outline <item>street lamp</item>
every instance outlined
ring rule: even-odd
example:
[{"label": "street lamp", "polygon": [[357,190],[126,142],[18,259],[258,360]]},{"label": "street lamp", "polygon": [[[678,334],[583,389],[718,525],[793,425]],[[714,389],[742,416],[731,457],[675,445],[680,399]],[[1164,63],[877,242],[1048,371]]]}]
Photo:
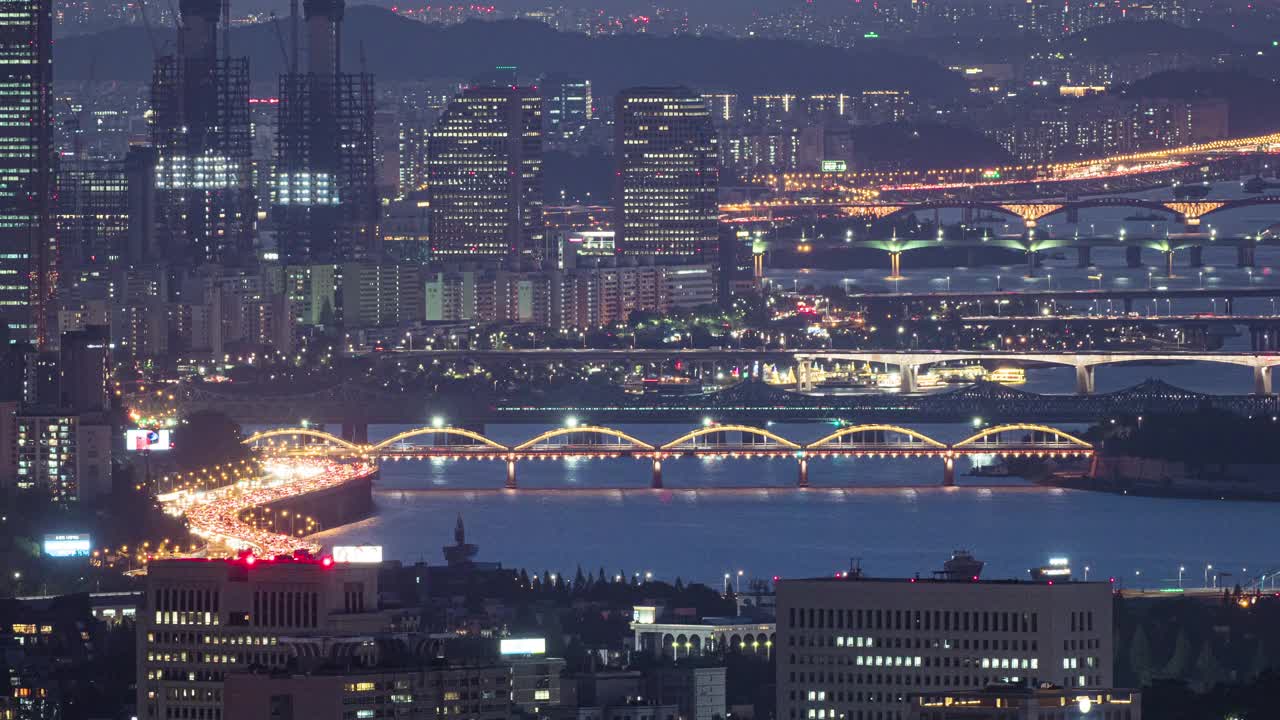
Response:
[{"label": "street lamp", "polygon": [[1209,573],[1213,568],[1212,564],[1207,564],[1204,573],[1204,587],[1206,588],[1210,587],[1209,582]]},{"label": "street lamp", "polygon": [[744,573],[744,571],[740,569],[737,572],[735,587],[735,592],[740,594],[741,588],[741,583]]},{"label": "street lamp", "polygon": [[1185,571],[1185,566],[1179,566],[1178,582],[1178,586],[1180,590],[1183,586],[1183,575]]}]

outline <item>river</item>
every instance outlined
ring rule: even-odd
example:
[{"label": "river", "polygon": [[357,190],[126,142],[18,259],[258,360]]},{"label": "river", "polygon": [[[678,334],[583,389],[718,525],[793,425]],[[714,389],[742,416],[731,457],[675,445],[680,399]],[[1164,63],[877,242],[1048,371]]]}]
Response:
[{"label": "river", "polygon": [[[616,459],[569,462],[522,462],[517,469],[522,492],[498,492],[506,473],[499,462],[387,462],[375,494],[377,517],[316,536],[323,545],[382,544],[389,560],[441,562],[440,547],[451,543],[456,516],[465,518],[469,540],[482,546],[481,558],[535,571],[572,573],[578,565],[595,572],[653,572],[657,577],[718,584],[726,571],[755,577],[820,575],[847,569],[853,557],[871,574],[898,575],[932,572],[956,548],[968,549],[987,562],[987,578],[1025,577],[1028,568],[1045,563],[1050,556],[1069,556],[1080,575],[1088,564],[1091,579],[1114,576],[1128,587],[1174,586],[1181,565],[1188,586],[1202,584],[1206,565],[1238,574],[1280,567],[1276,504],[1145,498],[1036,487],[1016,478],[959,478],[960,488],[939,488],[943,468],[937,460],[813,460],[810,467],[811,490],[795,490],[796,464],[789,460],[677,460],[664,462],[665,491],[648,490],[648,462]],[[824,424],[777,424],[770,429],[797,442],[809,442],[832,429]],[[689,429],[684,425],[620,426],[647,442],[664,442]],[[532,425],[494,425],[486,433],[503,444],[515,444],[546,428]],[[972,431],[970,425],[915,425],[929,436],[952,442]],[[370,439],[388,437],[404,427],[373,426]],[[553,489],[588,487],[615,489],[574,494]],[[761,488],[735,492],[715,489],[744,484]]]},{"label": "river", "polygon": [[[650,468],[642,461],[620,459],[572,462],[524,462],[518,468],[520,486],[532,492],[499,492],[505,468],[492,462],[402,462],[385,464],[376,494],[377,517],[318,535],[322,544],[382,544],[389,559],[438,563],[459,514],[466,520],[469,541],[481,545],[481,558],[535,571],[650,572],[669,581],[678,577],[718,585],[726,572],[751,577],[821,575],[847,569],[853,557],[872,575],[931,573],[956,548],[968,549],[987,562],[986,577],[1026,577],[1027,569],[1055,556],[1069,556],[1079,577],[1087,564],[1091,579],[1114,577],[1128,587],[1176,586],[1180,566],[1187,586],[1204,584],[1208,565],[1236,576],[1280,568],[1280,509],[1275,504],[1133,497],[1036,487],[1015,478],[960,478],[960,488],[942,489],[940,462],[920,460],[814,460],[810,468],[811,490],[795,490],[796,466],[791,460],[676,460],[663,463],[667,491],[647,490]],[[1123,249],[1093,249],[1094,268],[1076,269],[1074,249],[1051,251],[1037,278],[1024,278],[1025,266],[912,269],[910,252],[903,257],[904,280],[886,281],[887,267],[847,271],[769,271],[769,279],[783,287],[844,285],[850,290],[990,290],[1116,288],[1270,286],[1280,291],[1280,246],[1259,246],[1255,269],[1237,268],[1234,248],[1206,247],[1203,268],[1186,268],[1186,250],[1176,254],[1178,278],[1165,279],[1163,259],[1151,249],[1143,252],[1144,268],[1125,268]],[[1243,394],[1253,390],[1250,369],[1219,365],[1185,363],[1153,366],[1108,366],[1097,369],[1097,392],[1121,389],[1153,376],[1201,393]],[[1277,210],[1268,205],[1214,217],[1220,234],[1256,233],[1276,222]],[[1070,367],[1030,370],[1024,389],[1036,392],[1072,392],[1075,372]],[[1219,300],[1136,303],[1133,310],[1146,314],[1210,312],[1222,308]],[[1129,210],[1103,210],[1089,215],[1078,229],[1085,234],[1117,232]],[[682,425],[621,426],[646,442],[665,442],[690,429]],[[532,425],[493,425],[486,432],[503,444],[517,444],[546,428]],[[776,425],[772,429],[799,443],[816,439],[832,428],[812,425]],[[914,426],[939,440],[954,441],[972,431],[970,424]],[[1237,314],[1275,313],[1272,299],[1238,300]],[[1241,197],[1238,185],[1219,184],[1211,197]],[[579,494],[536,489],[607,487],[615,490]],[[773,488],[738,492],[690,490],[744,485]],[[374,426],[370,439],[387,438],[404,427]],[[1248,350],[1248,336],[1228,340],[1226,350]]]}]

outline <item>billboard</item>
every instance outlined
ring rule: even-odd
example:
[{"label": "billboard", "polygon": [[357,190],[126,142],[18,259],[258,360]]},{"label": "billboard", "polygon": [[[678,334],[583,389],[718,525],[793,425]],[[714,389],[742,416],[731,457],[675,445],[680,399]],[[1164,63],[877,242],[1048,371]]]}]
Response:
[{"label": "billboard", "polygon": [[154,430],[150,429],[128,429],[126,433],[126,450],[131,452],[146,451],[168,451],[172,449],[169,430],[163,429]]},{"label": "billboard", "polygon": [[334,546],[332,554],[335,562],[342,563],[381,563],[383,559],[383,546],[377,545],[363,545],[361,546]]},{"label": "billboard", "polygon": [[89,534],[45,534],[43,542],[43,551],[46,556],[56,558],[81,557],[88,557],[91,553],[92,543]]},{"label": "billboard", "polygon": [[847,171],[847,161],[843,160],[823,160],[821,163],[821,171],[824,173],[841,173]]},{"label": "billboard", "polygon": [[500,640],[500,655],[543,655],[546,651],[544,638],[528,638],[522,639],[510,638]]}]

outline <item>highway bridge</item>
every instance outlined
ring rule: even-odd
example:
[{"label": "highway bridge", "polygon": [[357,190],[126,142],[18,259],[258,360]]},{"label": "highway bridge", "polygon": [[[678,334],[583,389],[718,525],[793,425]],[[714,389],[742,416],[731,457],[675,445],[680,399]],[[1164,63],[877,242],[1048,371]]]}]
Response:
[{"label": "highway bridge", "polygon": [[652,488],[663,488],[662,462],[681,457],[792,459],[797,463],[797,487],[808,487],[809,460],[838,457],[931,458],[942,461],[944,486],[955,485],[955,458],[975,454],[1013,457],[1068,458],[1092,458],[1093,445],[1064,431],[1044,425],[1020,423],[987,427],[956,443],[945,443],[908,428],[884,424],[862,424],[845,427],[811,443],[799,444],[765,428],[735,424],[721,425],[709,422],[667,442],[655,445],[613,428],[572,424],[549,430],[512,447],[465,428],[434,426],[411,429],[376,443],[357,443],[314,428],[282,428],[259,432],[243,441],[268,456],[372,460],[491,460],[506,463],[506,489],[517,489],[517,462],[535,460],[599,459],[627,457],[647,460],[652,464]]},{"label": "highway bridge", "polygon": [[897,367],[901,370],[903,392],[918,392],[917,376],[924,368],[943,363],[975,363],[987,361],[1009,364],[1031,364],[1067,366],[1077,368],[1077,393],[1088,394],[1094,391],[1094,370],[1100,366],[1123,363],[1204,362],[1248,367],[1254,370],[1254,393],[1270,395],[1272,391],[1272,368],[1280,363],[1280,352],[1112,351],[1068,352],[1064,351],[1006,352],[979,350],[874,350],[698,349],[673,348],[667,349],[547,349],[505,350],[426,350],[398,353],[393,357],[411,357],[423,360],[447,360],[483,366],[516,363],[575,362],[580,363],[624,363],[634,365],[681,360],[691,363],[730,364],[739,367],[760,363],[785,363],[796,367],[799,391],[812,392],[816,385],[810,371],[817,364],[836,362],[875,363]]},{"label": "highway bridge", "polygon": [[1280,132],[1252,137],[1229,139],[1174,148],[1131,153],[1079,161],[1005,166],[893,171],[857,170],[842,172],[797,172],[756,175],[750,179],[754,184],[767,186],[777,193],[818,201],[825,192],[854,197],[876,196],[909,199],[947,194],[1001,200],[1044,197],[1047,193],[1074,194],[1096,194],[1139,189],[1259,173],[1267,169],[1273,155],[1280,152]]}]

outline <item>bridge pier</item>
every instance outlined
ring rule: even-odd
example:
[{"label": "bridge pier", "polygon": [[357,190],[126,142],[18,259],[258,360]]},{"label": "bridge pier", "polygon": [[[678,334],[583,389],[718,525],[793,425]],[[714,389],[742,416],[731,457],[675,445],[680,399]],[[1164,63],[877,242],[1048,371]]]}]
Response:
[{"label": "bridge pier", "polygon": [[508,458],[506,461],[506,466],[507,474],[505,486],[508,489],[513,490],[518,488],[516,476],[516,462],[514,458]]},{"label": "bridge pier", "polygon": [[1203,267],[1203,246],[1193,246],[1189,248],[1190,252],[1189,263],[1191,267],[1196,268]]},{"label": "bridge pier", "polygon": [[368,444],[368,424],[359,422],[352,420],[344,420],[342,424],[342,438],[347,441],[358,444]]},{"label": "bridge pier", "polygon": [[1027,277],[1035,277],[1035,272],[1037,261],[1037,253],[1033,250],[1026,250],[1027,268]]},{"label": "bridge pier", "polygon": [[1264,367],[1254,367],[1254,394],[1259,395],[1272,395],[1272,367],[1268,366]]},{"label": "bridge pier", "polygon": [[797,378],[797,389],[802,392],[810,392],[815,388],[811,378],[811,361],[806,358],[797,358],[797,366],[796,370]]},{"label": "bridge pier", "polygon": [[652,460],[652,472],[651,487],[654,489],[663,489],[662,465],[660,457],[654,456]]},{"label": "bridge pier", "polygon": [[918,366],[904,364],[899,366],[900,370],[900,391],[904,393],[916,393],[918,390]]},{"label": "bridge pier", "polygon": [[808,472],[808,462],[806,457],[800,456],[798,459],[798,474],[797,487],[801,488],[805,488],[809,487]]},{"label": "bridge pier", "polygon": [[1086,268],[1092,266],[1091,257],[1091,248],[1087,246],[1082,246],[1077,249],[1078,260],[1077,263],[1077,268]]},{"label": "bridge pier", "polygon": [[955,476],[955,457],[949,455],[944,457],[944,466],[943,487],[953,487],[956,485]]},{"label": "bridge pier", "polygon": [[1078,365],[1076,368],[1076,393],[1083,395],[1093,394],[1095,391],[1095,366]]},{"label": "bridge pier", "polygon": [[1137,246],[1129,246],[1125,248],[1126,264],[1128,268],[1136,268],[1141,267],[1142,263],[1141,256],[1141,247]]},{"label": "bridge pier", "polygon": [[1237,247],[1237,263],[1238,267],[1255,267],[1255,247],[1248,245],[1242,245]]},{"label": "bridge pier", "polygon": [[891,262],[891,271],[888,279],[893,280],[897,280],[902,278],[901,271],[901,252],[891,252],[889,254]]}]

